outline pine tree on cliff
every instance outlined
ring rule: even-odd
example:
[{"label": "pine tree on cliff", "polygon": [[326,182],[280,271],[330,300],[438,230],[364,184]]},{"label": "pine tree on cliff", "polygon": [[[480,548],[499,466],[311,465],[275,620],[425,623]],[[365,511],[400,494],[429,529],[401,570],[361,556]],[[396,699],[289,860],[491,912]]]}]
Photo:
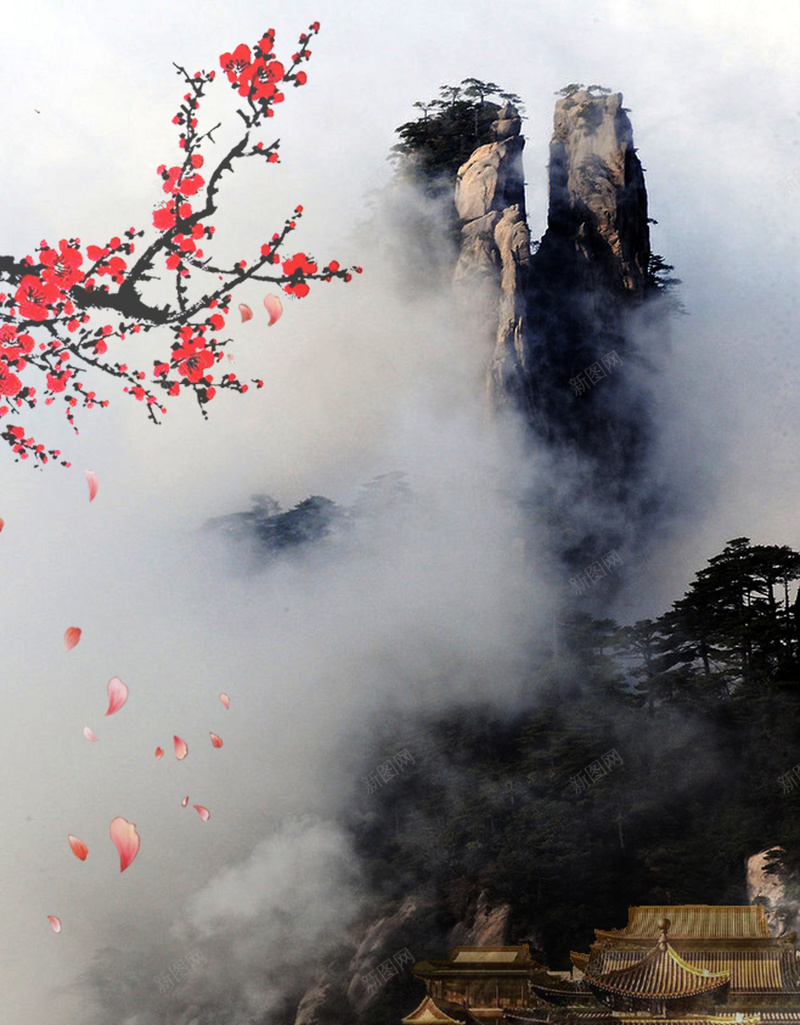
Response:
[{"label": "pine tree on cliff", "polygon": [[413,106],[423,110],[423,117],[403,124],[395,130],[401,141],[392,147],[390,158],[395,161],[399,173],[409,175],[428,193],[437,195],[452,189],[457,171],[477,147],[491,141],[491,125],[496,119],[501,105],[491,101],[490,96],[520,106],[520,99],[492,82],[487,83],[473,77],[462,80],[459,86],[441,86],[439,98],[426,102],[416,101]]}]

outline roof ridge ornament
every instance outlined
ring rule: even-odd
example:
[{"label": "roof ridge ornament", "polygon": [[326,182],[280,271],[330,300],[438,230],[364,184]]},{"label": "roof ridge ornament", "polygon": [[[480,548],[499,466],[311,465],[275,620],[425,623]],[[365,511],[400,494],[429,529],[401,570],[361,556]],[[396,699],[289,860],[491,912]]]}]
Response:
[{"label": "roof ridge ornament", "polygon": [[662,917],[658,922],[657,925],[660,931],[660,936],[658,945],[660,950],[666,951],[667,947],[667,934],[671,923],[670,919],[666,917]]}]

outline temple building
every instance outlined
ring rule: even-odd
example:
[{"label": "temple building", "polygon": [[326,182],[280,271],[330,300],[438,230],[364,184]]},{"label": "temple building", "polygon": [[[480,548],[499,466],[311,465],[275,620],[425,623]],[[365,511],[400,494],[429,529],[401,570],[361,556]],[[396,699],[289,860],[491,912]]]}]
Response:
[{"label": "temple building", "polygon": [[426,960],[416,963],[412,972],[426,983],[427,994],[420,1005],[402,1020],[403,1025],[479,1025],[489,1020],[498,1025],[536,1022],[542,1025],[647,1025],[651,1020],[660,1025],[800,1025],[800,954],[795,947],[796,933],[772,938],[762,905],[716,907],[701,905],[631,907],[627,926],[619,930],[597,930],[589,953],[571,953],[572,971],[551,971],[531,958],[528,946],[454,946],[446,960]]}]

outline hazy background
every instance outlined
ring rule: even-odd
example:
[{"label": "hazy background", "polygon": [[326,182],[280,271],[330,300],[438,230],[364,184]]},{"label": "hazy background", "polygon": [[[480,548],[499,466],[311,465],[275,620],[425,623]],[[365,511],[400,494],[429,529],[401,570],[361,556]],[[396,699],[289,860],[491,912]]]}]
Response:
[{"label": "hazy background", "polygon": [[[2,251],[20,256],[67,236],[99,244],[130,226],[146,227],[162,193],[154,168],[178,161],[173,115],[184,92],[171,64],[218,69],[219,53],[275,27],[278,57],[290,55],[312,19],[322,21],[303,89],[290,89],[269,126],[282,141],[282,164],[227,178],[215,224],[236,256],[251,258],[300,202],[306,213],[288,248],[365,267],[352,283],[317,286],[267,331],[259,286],[236,295],[256,311],[248,325],[229,320],[239,376],[264,378],[264,390],[215,398],[206,423],[186,398],[154,429],[137,402],[99,380],[111,408],[81,414],[77,438],[48,413],[36,425],[74,464],[37,471],[0,453],[3,581],[2,692],[4,783],[0,798],[0,983],[4,1021],[147,1025],[173,1013],[153,978],[195,948],[207,959],[180,991],[199,1001],[230,991],[255,1022],[277,1000],[274,972],[293,972],[309,951],[336,940],[362,900],[358,871],[332,817],[359,790],[357,730],[375,711],[389,707],[444,707],[453,697],[517,699],[527,642],[546,613],[548,588],[520,558],[523,530],[513,501],[539,469],[520,464],[513,430],[494,432],[482,420],[481,342],[456,328],[447,297],[397,297],[381,268],[348,235],[366,212],[366,193],[386,182],[394,128],[415,115],[412,104],[467,76],[491,79],[524,98],[529,217],[534,238],[545,230],[547,153],[555,91],[573,80],[622,90],[646,173],[655,249],[676,267],[689,315],[676,323],[671,353],[653,353],[663,373],[660,396],[664,465],[678,467],[704,513],[635,574],[642,588],[626,609],[631,616],[657,614],[682,593],[695,570],[733,536],[798,547],[798,206],[800,202],[800,104],[797,99],[798,15],[788,4],[575,2],[548,4],[454,2],[398,7],[357,0],[232,5],[196,0],[121,6],[32,2],[4,10],[5,58],[0,69]],[[312,493],[350,504],[364,481],[402,470],[417,498],[401,515],[389,505],[360,537],[254,576],[201,526],[208,518],[246,509],[253,492],[269,492],[287,508]],[[119,814],[138,824],[142,851],[122,876],[107,826]],[[131,687],[127,706],[106,720],[106,682],[116,674]],[[84,629],[80,645],[65,654],[61,637],[70,624]],[[83,469],[99,473],[99,497],[89,506]],[[188,740],[190,757],[178,764],[171,751],[174,732]],[[85,864],[70,854],[68,832],[90,846]],[[236,98],[220,79],[212,115]],[[64,931],[52,934],[46,915],[59,915]],[[206,824],[190,806],[196,802],[212,811]],[[209,729],[224,738],[220,751],[210,747]]]}]

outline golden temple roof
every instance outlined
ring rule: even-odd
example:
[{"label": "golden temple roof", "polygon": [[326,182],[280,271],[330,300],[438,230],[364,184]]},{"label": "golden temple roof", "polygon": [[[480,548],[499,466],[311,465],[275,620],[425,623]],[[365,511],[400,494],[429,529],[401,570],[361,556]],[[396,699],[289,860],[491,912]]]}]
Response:
[{"label": "golden temple roof", "polygon": [[413,968],[414,974],[423,978],[432,974],[442,973],[449,975],[463,973],[495,974],[527,972],[531,969],[543,969],[542,965],[532,959],[527,945],[508,946],[494,945],[484,946],[456,946],[451,948],[448,958],[443,960],[426,959],[416,963]]},{"label": "golden temple roof", "polygon": [[569,972],[553,972],[549,970],[541,968],[529,972],[528,977],[534,984],[540,985],[544,988],[549,988],[554,990],[567,991],[571,992],[575,990],[577,985],[577,980],[573,979]]},{"label": "golden temple roof", "polygon": [[[680,951],[682,960],[695,970],[709,969],[713,973],[726,973],[730,975],[732,991],[755,993],[789,992],[793,993],[800,992],[799,966],[793,950],[773,948],[749,951],[741,950],[720,950]],[[601,952],[593,963],[595,973],[601,975],[631,967],[641,961],[641,951],[610,949]],[[579,967],[585,972],[585,961]],[[577,955],[573,955],[573,961],[577,964]]]},{"label": "golden temple roof", "polygon": [[452,963],[482,963],[505,964],[527,962],[531,962],[529,947],[525,945],[514,946],[487,945],[483,946],[458,946],[451,948],[448,961]]},{"label": "golden temple roof", "polygon": [[[683,1025],[759,1025],[762,1016],[758,1013],[733,1013],[701,1015],[703,1014],[681,1015],[677,1020]],[[630,1015],[620,1014],[615,1016],[614,1020],[622,1025],[642,1025],[644,1018],[640,1015]],[[658,1018],[659,1025],[670,1020],[668,1016]],[[647,1020],[653,1021],[649,1015]]]},{"label": "golden temple roof", "polygon": [[417,1008],[402,1020],[403,1025],[479,1025],[477,1019],[467,1010],[462,1006],[443,1000],[434,998],[428,995]]},{"label": "golden temple roof", "polygon": [[590,964],[585,971],[585,981],[591,985],[619,994],[647,999],[676,999],[697,995],[723,987],[730,982],[730,972],[711,972],[708,968],[698,969],[687,962],[668,944],[659,945],[631,965],[595,975],[593,971],[594,963]]},{"label": "golden temple roof", "polygon": [[657,938],[659,934],[659,920],[669,917],[671,938],[711,938],[720,939],[743,938],[748,939],[771,938],[763,906],[759,904],[740,906],[682,905],[676,906],[648,906],[630,907],[628,922],[624,929],[607,931],[595,930],[598,936]]}]

